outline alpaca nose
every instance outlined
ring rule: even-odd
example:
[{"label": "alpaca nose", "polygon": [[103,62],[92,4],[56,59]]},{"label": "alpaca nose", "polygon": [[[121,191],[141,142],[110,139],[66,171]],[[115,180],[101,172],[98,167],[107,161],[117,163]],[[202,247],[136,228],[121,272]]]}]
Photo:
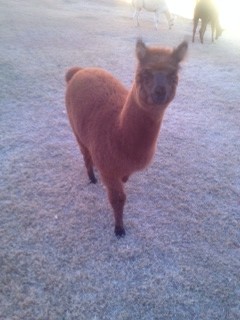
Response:
[{"label": "alpaca nose", "polygon": [[165,102],[167,92],[165,86],[159,85],[157,86],[156,86],[152,94],[152,99],[155,104],[160,104]]}]

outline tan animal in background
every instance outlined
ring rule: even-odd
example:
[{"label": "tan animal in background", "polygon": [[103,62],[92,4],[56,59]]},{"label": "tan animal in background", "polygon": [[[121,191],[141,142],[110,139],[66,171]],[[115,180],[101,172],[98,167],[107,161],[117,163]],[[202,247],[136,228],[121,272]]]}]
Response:
[{"label": "tan animal in background", "polygon": [[193,26],[193,31],[192,42],[196,41],[195,40],[195,35],[199,20],[201,20],[201,27],[199,32],[200,36],[200,40],[202,44],[203,42],[204,36],[206,29],[207,26],[210,22],[212,34],[212,42],[214,42],[214,36],[216,40],[222,34],[223,30],[220,25],[219,20],[218,12],[217,9],[212,1],[213,0],[198,0],[195,7],[194,11]]},{"label": "tan animal in background", "polygon": [[107,188],[109,200],[114,212],[115,220],[115,234],[119,237],[125,235],[125,231],[123,223],[123,210],[126,197],[124,190],[123,183],[127,181],[130,175],[136,171],[144,169],[150,162],[155,152],[157,140],[164,113],[175,95],[178,82],[179,65],[185,56],[188,46],[186,42],[182,42],[176,49],[153,47],[148,47],[139,39],[136,45],[136,54],[138,61],[135,78],[132,87],[129,92],[111,73],[99,68],[71,68],[66,74],[67,87],[66,94],[66,106],[70,122],[80,148],[83,155],[89,178],[92,183],[97,182],[93,169],[94,164],[99,171],[103,182]]}]

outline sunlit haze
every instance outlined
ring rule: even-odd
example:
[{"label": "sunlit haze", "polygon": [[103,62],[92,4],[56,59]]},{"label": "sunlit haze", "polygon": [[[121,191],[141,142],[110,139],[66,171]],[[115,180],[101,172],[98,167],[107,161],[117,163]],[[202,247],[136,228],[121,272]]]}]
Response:
[{"label": "sunlit haze", "polygon": [[[239,17],[240,7],[240,1],[232,0],[214,0],[215,3],[219,11],[219,14],[222,27],[227,31],[236,37],[240,34],[240,21]],[[193,15],[194,6],[197,0],[169,0],[165,2],[167,2],[170,10],[173,14],[179,15],[187,18],[192,19]],[[131,4],[132,0],[122,0]]]}]

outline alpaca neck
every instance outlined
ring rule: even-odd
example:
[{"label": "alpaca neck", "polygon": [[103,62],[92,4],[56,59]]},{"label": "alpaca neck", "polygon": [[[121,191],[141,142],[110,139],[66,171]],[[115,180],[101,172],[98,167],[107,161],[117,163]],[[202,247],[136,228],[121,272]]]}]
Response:
[{"label": "alpaca neck", "polygon": [[153,114],[153,111],[141,107],[137,101],[134,85],[132,89],[129,93],[125,104],[120,115],[120,132],[122,149],[124,149],[124,153],[130,158],[135,159],[141,158],[144,166],[150,161],[154,151],[164,112],[165,108],[160,111],[159,110]]}]

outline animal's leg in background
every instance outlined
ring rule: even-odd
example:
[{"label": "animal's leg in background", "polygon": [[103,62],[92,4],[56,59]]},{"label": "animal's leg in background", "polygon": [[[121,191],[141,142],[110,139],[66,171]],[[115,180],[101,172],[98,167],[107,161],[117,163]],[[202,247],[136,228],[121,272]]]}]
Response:
[{"label": "animal's leg in background", "polygon": [[203,44],[203,40],[207,25],[207,23],[204,23],[202,22],[200,31],[199,31],[201,43]]},{"label": "animal's leg in background", "polygon": [[219,22],[218,16],[217,19],[215,23],[215,34],[216,32],[215,37],[216,41],[222,34],[222,33],[224,30],[221,26]]},{"label": "animal's leg in background", "polygon": [[156,31],[158,28],[158,27],[160,19],[160,15],[158,11],[155,11],[154,18],[155,25]]},{"label": "animal's leg in background", "polygon": [[115,222],[115,234],[117,237],[121,237],[125,235],[125,231],[123,225],[123,210],[126,199],[126,196],[123,189],[123,184],[121,180],[116,180],[112,178],[103,177],[103,180],[107,188],[108,192],[108,196],[109,200],[114,212]]},{"label": "animal's leg in background", "polygon": [[216,27],[214,22],[211,22],[211,26],[212,38],[212,43],[214,43],[214,35]]},{"label": "animal's leg in background", "polygon": [[138,20],[141,9],[136,8],[133,15],[133,20],[135,20],[136,24],[136,26],[139,26],[139,18]]},{"label": "animal's leg in background", "polygon": [[78,141],[79,143],[80,149],[83,155],[84,160],[86,168],[87,168],[88,177],[89,177],[91,183],[97,183],[97,180],[94,174],[93,167],[93,163],[91,155],[89,151],[82,143]]},{"label": "animal's leg in background", "polygon": [[198,24],[198,19],[194,19],[193,24],[193,29],[192,42],[196,41],[195,40],[195,35]]},{"label": "animal's leg in background", "polygon": [[170,13],[169,10],[166,10],[164,13],[166,18],[168,22],[169,29],[171,29],[174,24],[174,19]]}]

